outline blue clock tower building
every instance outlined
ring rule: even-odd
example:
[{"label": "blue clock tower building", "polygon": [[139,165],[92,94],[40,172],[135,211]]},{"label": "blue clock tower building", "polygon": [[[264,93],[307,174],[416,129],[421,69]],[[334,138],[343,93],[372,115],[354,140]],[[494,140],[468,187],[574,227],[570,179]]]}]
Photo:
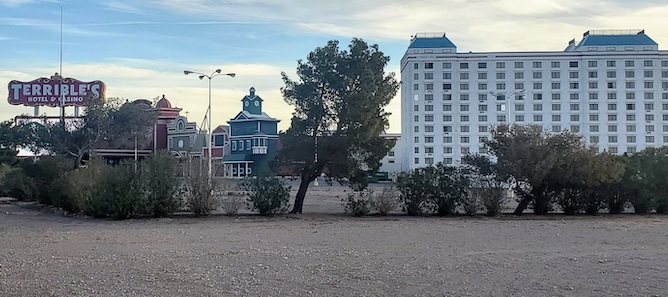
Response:
[{"label": "blue clock tower building", "polygon": [[237,114],[234,118],[228,121],[230,128],[230,153],[225,155],[223,159],[223,163],[226,177],[241,177],[260,174],[261,173],[270,171],[268,163],[275,155],[278,149],[278,124],[279,120],[271,117],[262,111],[263,99],[255,94],[255,88],[251,87],[249,94],[242,99],[242,111]]}]

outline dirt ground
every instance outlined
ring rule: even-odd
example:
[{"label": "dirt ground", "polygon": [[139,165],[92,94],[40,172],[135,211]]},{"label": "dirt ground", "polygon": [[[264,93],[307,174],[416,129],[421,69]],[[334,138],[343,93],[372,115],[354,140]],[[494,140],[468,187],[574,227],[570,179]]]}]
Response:
[{"label": "dirt ground", "polygon": [[179,216],[173,218],[118,221],[71,217],[14,203],[0,203],[0,296],[407,296],[668,296],[668,217],[627,215],[566,217],[561,215],[488,218],[484,217],[410,217],[402,216],[353,218],[340,215],[342,191],[321,187],[309,192],[304,209],[312,214],[286,215],[269,218],[245,215],[230,217],[219,215],[203,218]]}]

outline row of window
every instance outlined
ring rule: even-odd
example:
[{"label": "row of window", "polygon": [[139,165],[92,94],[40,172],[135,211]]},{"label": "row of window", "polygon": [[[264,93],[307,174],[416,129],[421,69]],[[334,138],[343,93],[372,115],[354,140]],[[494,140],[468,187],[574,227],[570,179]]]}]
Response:
[{"label": "row of window", "polygon": [[[576,90],[580,89],[580,82],[570,82],[567,87],[571,90]],[[654,89],[654,81],[643,81],[643,89]],[[552,90],[561,90],[562,86],[561,82],[551,82],[550,86]],[[536,82],[532,84],[532,90],[543,90],[543,82]],[[516,82],[514,85],[514,90],[525,90],[525,83],[521,82]],[[442,90],[447,92],[453,89],[453,84],[449,83],[442,83]],[[434,83],[424,83],[424,89],[429,92],[434,92]],[[635,81],[627,81],[624,85],[626,89],[636,89]],[[610,81],[605,84],[608,89],[617,89],[617,81]],[[488,90],[489,86],[487,83],[477,83],[477,90]],[[470,90],[470,83],[459,83],[459,90]],[[589,89],[598,89],[598,81],[593,81],[588,83]],[[496,90],[506,90],[506,83],[496,83]],[[668,81],[661,81],[661,89],[668,89]],[[420,84],[415,83],[413,88],[415,92],[420,90]]]},{"label": "row of window", "polygon": [[[485,133],[489,132],[491,128],[490,126],[482,125],[478,126],[478,133]],[[607,125],[607,132],[618,132],[618,125],[614,124]],[[626,124],[626,132],[636,132],[636,124]],[[587,126],[589,127],[589,132],[599,132],[599,125],[595,124]],[[442,128],[443,133],[449,133],[453,132],[453,126],[446,125]],[[459,127],[459,131],[465,133],[471,132],[469,127],[471,126],[463,125]],[[655,132],[655,125],[645,125],[645,132]],[[430,126],[423,126],[426,133],[434,133],[434,126],[428,125]],[[570,130],[574,132],[580,132],[580,125],[573,125]],[[561,120],[559,115],[552,115],[552,122],[562,121]],[[419,134],[420,126],[414,126],[414,132]],[[668,125],[663,125],[663,132],[668,132]],[[572,114],[571,121],[577,122],[580,119],[574,119]],[[598,115],[595,120],[598,121]]]},{"label": "row of window", "polygon": [[267,138],[253,138],[252,140],[248,139],[249,140],[232,140],[231,143],[231,150],[233,151],[237,151],[252,150],[253,147],[266,147],[267,145]]},{"label": "row of window", "polygon": [[[625,110],[630,111],[636,110],[636,103],[628,103],[624,104],[620,104]],[[551,106],[551,111],[562,111],[562,106],[566,106],[565,104],[557,103],[553,103]],[[580,111],[580,103],[570,103],[568,106],[568,110],[573,111]],[[496,104],[496,111],[501,112],[505,112],[508,108],[508,104]],[[532,105],[532,111],[543,111],[544,104],[540,103],[536,103]],[[471,111],[469,104],[461,104],[459,107],[459,111],[463,112],[467,112]],[[612,111],[618,110],[618,104],[616,103],[607,103],[607,110]],[[654,103],[646,103],[643,105],[645,111],[654,111]],[[429,122],[434,121],[434,114],[424,114],[423,116],[425,122]],[[525,111],[525,104],[514,104],[514,111]],[[442,107],[444,112],[449,112],[453,111],[453,105],[449,104],[444,104]],[[593,104],[588,104],[589,110],[594,111],[599,110],[599,103],[591,103]],[[477,111],[484,112],[488,111],[488,105],[484,104],[479,104]],[[424,111],[429,112],[434,111],[434,105],[425,105]],[[668,103],[664,103],[660,105],[663,111],[668,110]],[[414,122],[420,122],[420,115],[414,115]],[[414,105],[414,111],[419,111],[419,105]]]},{"label": "row of window", "polygon": [[[479,101],[484,101],[488,100],[490,96],[499,100],[504,100],[509,97],[504,95],[484,94],[478,94],[477,96]],[[652,100],[656,97],[654,92],[643,92],[643,96],[645,100]],[[599,100],[599,92],[589,92],[587,97],[591,100]],[[605,94],[609,100],[614,100],[618,99],[617,92],[609,92]],[[635,100],[637,92],[625,92],[625,98],[631,100]],[[465,94],[459,94],[459,101],[470,101],[470,94],[463,93]],[[532,100],[543,100],[543,93],[532,93]],[[569,100],[580,100],[580,93],[569,93]],[[434,100],[434,94],[425,94],[424,99],[428,104]],[[512,96],[515,100],[520,101],[524,100],[526,96],[523,94],[513,94]],[[562,98],[561,93],[551,93],[551,100],[561,100]],[[452,94],[443,94],[443,101],[452,101]],[[661,98],[664,100],[668,100],[668,93],[661,93]],[[416,97],[417,101],[420,97]]]},{"label": "row of window", "polygon": [[[587,76],[589,78],[598,78],[600,73],[606,73],[605,78],[617,78],[618,71],[588,71]],[[632,70],[627,70],[623,72],[625,78],[636,78],[636,72]],[[646,70],[642,72],[644,78],[654,78],[654,70]],[[576,71],[569,71],[569,79],[580,79],[580,72]],[[459,73],[459,80],[470,80],[470,73],[466,72]],[[535,71],[531,73],[533,79],[543,79],[543,72]],[[478,80],[484,80],[488,79],[488,72],[478,72],[477,75]],[[551,79],[561,79],[561,71],[551,71]],[[434,72],[424,72],[424,80],[434,80]],[[442,80],[452,80],[452,73],[448,72],[442,72]],[[506,72],[496,72],[496,80],[502,80],[506,79]],[[524,72],[514,72],[514,79],[524,79],[525,77]],[[661,70],[661,78],[668,78],[668,70]],[[413,80],[419,80],[419,73],[413,73]]]},{"label": "row of window", "polygon": [[[524,117],[529,115],[520,114],[514,116],[514,122],[523,122],[527,121]],[[619,120],[617,114],[607,114],[607,122],[614,122]],[[599,114],[589,114],[589,122],[595,122],[600,121]],[[533,122],[542,122],[544,114],[533,114]],[[580,122],[580,115],[576,114],[573,114],[569,116],[571,122]],[[627,122],[636,121],[636,114],[627,114],[625,117]],[[557,114],[551,116],[551,122],[557,122],[562,121],[562,116]],[[496,115],[496,122],[506,122],[506,115],[500,115]],[[443,122],[453,122],[453,115],[443,115]],[[488,122],[488,115],[478,115],[478,122]],[[460,115],[460,122],[469,122],[471,118],[467,115]],[[645,114],[645,121],[654,121],[654,115],[652,114]],[[434,126],[430,125],[425,125],[425,132],[433,132],[433,128],[426,128]],[[663,115],[662,121],[668,121],[668,115]],[[419,128],[414,128],[415,132],[419,132]],[[433,118],[432,118],[426,122],[433,122]],[[448,130],[443,132],[449,132]]]},{"label": "row of window", "polygon": [[[477,69],[487,69],[488,65],[493,63],[483,62],[472,63],[466,62],[458,62],[459,69],[470,69],[470,64],[477,65]],[[529,64],[535,69],[539,69],[543,67],[543,64],[549,64],[541,61],[534,61]],[[595,60],[587,61],[587,67],[591,68],[595,68],[599,67],[599,61]],[[642,60],[642,67],[654,67],[654,60]],[[604,65],[609,68],[617,67],[617,60],[608,60]],[[561,61],[549,61],[550,68],[560,68],[562,65]],[[522,69],[525,67],[525,63],[521,61],[512,62],[515,69]],[[624,67],[635,67],[635,60],[624,60]],[[566,64],[570,68],[575,68],[579,67],[579,61],[570,61]],[[442,69],[452,69],[453,65],[453,62],[442,62]],[[495,62],[496,69],[506,69],[506,62]],[[434,69],[434,62],[424,62],[424,69]],[[668,60],[664,60],[660,62],[662,67],[668,67]],[[415,69],[420,69],[420,63],[415,62],[412,67]]]},{"label": "row of window", "polygon": [[[626,135],[626,143],[637,143],[638,137],[643,137],[636,135]],[[607,139],[609,143],[618,143],[621,135],[608,135]],[[467,136],[462,136],[459,140],[459,144],[466,144],[471,143],[471,137]],[[646,143],[655,143],[657,138],[653,135],[646,135],[644,138]],[[589,137],[589,143],[600,143],[600,135],[593,135]],[[443,143],[448,144],[452,144],[454,139],[450,136],[443,136]],[[560,125],[553,125],[551,131],[554,132],[560,132],[564,131]],[[434,153],[434,148],[430,146],[425,146],[422,153]],[[425,137],[425,143],[427,144],[434,143],[433,137]],[[448,146],[444,147],[444,154],[452,153],[452,148]],[[479,145],[483,143],[488,139],[482,135],[478,141]],[[417,154],[421,153],[420,147],[414,147],[414,153]],[[664,143],[668,143],[668,134],[662,137]],[[417,138],[415,143],[420,143]]]}]

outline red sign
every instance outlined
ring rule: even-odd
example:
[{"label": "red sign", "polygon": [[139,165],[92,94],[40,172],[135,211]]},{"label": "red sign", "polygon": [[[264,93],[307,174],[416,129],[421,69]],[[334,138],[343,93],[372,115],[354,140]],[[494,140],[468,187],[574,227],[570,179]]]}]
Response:
[{"label": "red sign", "polygon": [[62,99],[65,106],[84,106],[86,98],[95,97],[104,98],[106,85],[100,81],[84,82],[71,78],[60,78],[58,75],[51,78],[40,78],[29,82],[11,81],[8,86],[9,93],[8,102],[13,105],[38,106],[60,106]]}]

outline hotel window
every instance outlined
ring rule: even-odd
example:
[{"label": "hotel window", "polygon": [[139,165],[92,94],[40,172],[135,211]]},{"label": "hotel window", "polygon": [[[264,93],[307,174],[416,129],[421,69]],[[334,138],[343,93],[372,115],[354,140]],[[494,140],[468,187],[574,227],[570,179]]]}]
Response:
[{"label": "hotel window", "polygon": [[433,73],[429,72],[431,73],[425,73],[424,75],[426,80],[427,79],[433,79]]},{"label": "hotel window", "polygon": [[433,154],[434,150],[434,148],[432,147],[425,147],[425,153],[432,154]]},{"label": "hotel window", "polygon": [[425,105],[425,111],[432,111],[434,110],[433,105]]},{"label": "hotel window", "polygon": [[463,105],[460,106],[460,111],[469,111],[469,105],[467,104]]},{"label": "hotel window", "polygon": [[569,74],[569,78],[574,79],[580,78],[579,77],[579,72],[571,71]]},{"label": "hotel window", "polygon": [[469,90],[469,84],[465,84],[464,82],[464,84],[460,84],[460,90]]},{"label": "hotel window", "polygon": [[653,71],[649,70],[650,71],[645,71],[644,70],[643,75],[645,78],[649,78],[653,77]]},{"label": "hotel window", "polygon": [[609,114],[608,117],[608,121],[611,122],[617,121],[617,115],[615,114]]},{"label": "hotel window", "polygon": [[452,126],[443,126],[443,131],[444,133],[448,133],[452,132]]},{"label": "hotel window", "polygon": [[661,67],[668,67],[668,60],[663,60],[665,61],[661,61]]},{"label": "hotel window", "polygon": [[554,79],[559,79],[560,77],[560,72],[556,71],[552,71],[551,74],[551,78]]},{"label": "hotel window", "polygon": [[425,160],[425,164],[428,165],[433,165],[434,161],[434,159],[430,157],[426,157]]},{"label": "hotel window", "polygon": [[542,66],[542,62],[537,61],[532,63],[534,69],[535,68],[541,68]]},{"label": "hotel window", "polygon": [[553,108],[550,110],[555,111],[560,111],[561,109],[561,105],[559,104],[552,104],[551,108]]},{"label": "hotel window", "polygon": [[570,104],[570,110],[573,111],[578,111],[579,109],[579,104]]},{"label": "hotel window", "polygon": [[505,68],[505,62],[496,62],[496,68],[503,69]]},{"label": "hotel window", "polygon": [[442,86],[443,90],[451,90],[452,88],[452,84],[450,83],[444,83]]},{"label": "hotel window", "polygon": [[626,131],[629,132],[636,132],[636,126],[634,125],[627,125],[626,127]]},{"label": "hotel window", "polygon": [[524,89],[524,83],[515,83],[515,90],[520,90]]},{"label": "hotel window", "polygon": [[559,68],[560,66],[560,62],[558,61],[555,61],[551,62],[551,67],[554,68]]},{"label": "hotel window", "polygon": [[524,115],[516,115],[515,117],[515,121],[518,122],[524,122]]},{"label": "hotel window", "polygon": [[588,85],[590,89],[597,89],[598,87],[598,83],[596,82],[589,82]]},{"label": "hotel window", "polygon": [[542,115],[533,115],[533,121],[536,122],[541,122],[543,118],[542,119]]},{"label": "hotel window", "polygon": [[589,104],[589,110],[594,111],[598,110],[598,104]]},{"label": "hotel window", "polygon": [[468,69],[469,67],[468,63],[462,62],[464,63],[460,63],[459,65],[461,70],[462,69]]},{"label": "hotel window", "polygon": [[414,80],[419,80],[419,73],[414,73],[414,74],[413,77],[414,75]]},{"label": "hotel window", "polygon": [[593,67],[591,68],[597,67],[597,61],[588,61],[588,67]]},{"label": "hotel window", "polygon": [[552,122],[557,122],[561,121],[561,116],[559,115],[552,115],[551,118],[552,118]]},{"label": "hotel window", "polygon": [[463,80],[468,80],[469,78],[469,73],[465,72],[461,72],[463,73],[460,73],[460,79]]},{"label": "hotel window", "polygon": [[599,137],[597,136],[590,136],[590,143],[598,143],[599,141]]},{"label": "hotel window", "polygon": [[608,137],[608,142],[611,143],[617,143],[618,141],[618,140],[617,136],[613,135],[609,136]]},{"label": "hotel window", "polygon": [[416,136],[415,138],[414,136],[414,143],[419,143],[420,142],[420,138]]},{"label": "hotel window", "polygon": [[552,128],[552,132],[561,132],[561,126],[559,125],[553,125]]},{"label": "hotel window", "polygon": [[419,115],[415,115],[414,118],[414,122],[419,122]]},{"label": "hotel window", "polygon": [[487,73],[483,72],[479,72],[481,73],[478,73],[478,79],[482,80],[487,79]]},{"label": "hotel window", "polygon": [[505,90],[506,86],[506,84],[504,83],[497,83],[496,85],[496,89],[499,90]]},{"label": "hotel window", "polygon": [[429,84],[425,84],[425,90],[428,91],[433,91],[433,83],[427,83]]},{"label": "hotel window", "polygon": [[414,111],[417,112],[419,111],[419,105],[414,105]]},{"label": "hotel window", "polygon": [[651,81],[648,81],[644,82],[644,88],[647,89],[652,89],[653,87],[653,82]]},{"label": "hotel window", "polygon": [[484,111],[483,112],[488,110],[487,107],[487,105],[482,104],[478,106],[478,110],[480,111]]},{"label": "hotel window", "polygon": [[485,62],[479,62],[478,64],[478,68],[481,69],[486,69],[487,67],[487,63]]},{"label": "hotel window", "polygon": [[453,141],[452,137],[450,136],[444,136],[443,138],[443,142],[446,143],[452,143]]},{"label": "hotel window", "polygon": [[597,114],[590,114],[589,116],[589,120],[592,121],[598,121],[599,119],[599,115]]},{"label": "hotel window", "polygon": [[652,114],[648,114],[646,115],[645,116],[645,120],[648,121],[654,121],[654,115]]},{"label": "hotel window", "polygon": [[614,82],[608,82],[607,84],[607,88],[609,89],[613,89],[616,88],[616,83]]},{"label": "hotel window", "polygon": [[419,69],[419,64],[417,63],[412,64],[414,65],[414,69]]},{"label": "hotel window", "polygon": [[631,135],[629,136],[627,136],[627,142],[630,143],[635,143],[636,141],[636,137]]},{"label": "hotel window", "polygon": [[414,162],[415,164],[419,164],[419,158],[414,158]]},{"label": "hotel window", "polygon": [[433,143],[434,141],[434,140],[433,136],[425,136],[425,143]]},{"label": "hotel window", "polygon": [[607,78],[616,78],[616,71],[607,71]]},{"label": "hotel window", "polygon": [[478,86],[478,90],[487,90],[487,84],[485,83],[479,83]]},{"label": "hotel window", "polygon": [[505,122],[506,120],[506,116],[504,115],[497,115],[496,117],[498,122]]},{"label": "hotel window", "polygon": [[559,93],[553,93],[552,95],[551,93],[552,100],[560,100],[561,98],[561,94]]},{"label": "hotel window", "polygon": [[469,99],[469,94],[460,94],[460,101],[468,101]]},{"label": "hotel window", "polygon": [[451,69],[452,67],[452,63],[450,62],[443,62],[442,67],[444,69]]},{"label": "hotel window", "polygon": [[524,79],[524,73],[522,72],[515,72],[514,75],[515,79]]},{"label": "hotel window", "polygon": [[579,115],[570,115],[570,121],[575,122],[579,121]]},{"label": "hotel window", "polygon": [[588,77],[591,78],[597,78],[597,72],[595,71],[589,71],[588,73]]},{"label": "hotel window", "polygon": [[470,138],[465,136],[461,137],[460,138],[461,143],[468,143],[470,142]]},{"label": "hotel window", "polygon": [[608,108],[606,109],[611,110],[615,110],[617,109],[617,105],[613,103],[614,104],[608,104]]},{"label": "hotel window", "polygon": [[589,93],[589,99],[592,100],[597,100],[598,98],[598,93]]},{"label": "hotel window", "polygon": [[542,100],[543,98],[542,93],[537,93],[533,94],[533,100]]},{"label": "hotel window", "polygon": [[542,72],[536,71],[531,75],[533,75],[533,79],[542,79]]},{"label": "hotel window", "polygon": [[425,63],[425,69],[433,69],[433,64],[434,63],[429,62]]},{"label": "hotel window", "polygon": [[445,164],[452,164],[453,162],[453,158],[445,158],[444,161]]},{"label": "hotel window", "polygon": [[664,100],[668,100],[668,93],[662,93],[662,99]]},{"label": "hotel window", "polygon": [[644,93],[644,99],[647,100],[653,100],[654,98],[654,93],[649,92],[645,92],[647,93]]},{"label": "hotel window", "polygon": [[470,151],[468,147],[462,147],[461,149],[461,153],[465,155],[470,153]]},{"label": "hotel window", "polygon": [[561,87],[559,82],[554,82],[552,83],[551,84],[551,89],[555,90],[559,90]]},{"label": "hotel window", "polygon": [[590,125],[589,130],[589,132],[599,132],[599,126],[597,125]]},{"label": "hotel window", "polygon": [[452,122],[452,115],[444,115],[443,118],[443,122]]},{"label": "hotel window", "polygon": [[443,111],[452,111],[452,105],[450,104],[444,104],[443,107]]},{"label": "hotel window", "polygon": [[616,61],[607,61],[606,66],[609,67],[616,67]]},{"label": "hotel window", "polygon": [[461,126],[460,128],[460,132],[464,132],[466,133],[470,132],[470,130],[469,126]]},{"label": "hotel window", "polygon": [[452,154],[453,152],[453,148],[451,147],[444,147],[444,153],[448,154]]},{"label": "hotel window", "polygon": [[616,100],[617,98],[617,94],[615,93],[608,93],[607,96],[609,100]]},{"label": "hotel window", "polygon": [[[662,103],[662,110],[668,110],[668,104],[664,103],[663,105]],[[666,119],[663,120],[666,121]]]},{"label": "hotel window", "polygon": [[515,110],[518,111],[524,111],[524,105],[522,104],[516,104],[515,106]]},{"label": "hotel window", "polygon": [[644,60],[643,62],[643,66],[646,67],[652,67],[653,65],[653,61],[651,60]]},{"label": "hotel window", "polygon": [[653,143],[655,140],[654,136],[645,136],[645,142],[649,143]]},{"label": "hotel window", "polygon": [[534,82],[536,83],[533,83],[533,88],[534,90],[538,90],[542,89],[542,83],[538,82]]},{"label": "hotel window", "polygon": [[625,82],[625,88],[628,89],[634,89],[635,87],[635,82],[633,81],[629,81]]},{"label": "hotel window", "polygon": [[445,80],[451,80],[452,78],[452,73],[448,72],[444,72],[443,74],[442,72],[442,78]]},{"label": "hotel window", "polygon": [[478,121],[481,122],[487,122],[488,118],[487,115],[479,115],[478,117]]},{"label": "hotel window", "polygon": [[630,70],[629,71],[625,71],[625,77],[628,78],[634,78],[634,74],[635,72]]},{"label": "hotel window", "polygon": [[578,67],[578,61],[573,61],[569,62],[569,67],[574,68]]},{"label": "hotel window", "polygon": [[523,62],[515,62],[514,64],[514,68],[523,68],[524,66]]},{"label": "hotel window", "polygon": [[654,132],[655,128],[655,126],[653,125],[646,125],[645,128],[645,132]]},{"label": "hotel window", "polygon": [[421,126],[414,126],[414,133],[419,133],[420,127]]},{"label": "hotel window", "polygon": [[419,90],[419,84],[414,84],[414,90],[417,90],[415,91]]},{"label": "hotel window", "polygon": [[634,67],[634,61],[632,60],[629,60],[625,61],[625,67]]},{"label": "hotel window", "polygon": [[428,114],[426,115],[425,116],[425,122],[433,122],[434,118],[434,115],[432,114]]},{"label": "hotel window", "polygon": [[576,125],[572,125],[570,128],[571,133],[572,132],[579,133],[580,131],[580,126]]},{"label": "hotel window", "polygon": [[505,79],[505,73],[501,72],[497,72],[496,75],[496,79],[498,80]]},{"label": "hotel window", "polygon": [[488,126],[479,126],[479,132],[482,133],[488,132]]},{"label": "hotel window", "polygon": [[631,100],[635,99],[635,93],[629,92],[626,93],[626,98],[627,100]]},{"label": "hotel window", "polygon": [[645,103],[644,106],[645,107],[645,111],[650,111],[654,110],[654,104],[652,103]]},{"label": "hotel window", "polygon": [[572,89],[578,89],[579,87],[579,83],[575,82],[572,82],[569,85],[571,90]]},{"label": "hotel window", "polygon": [[617,125],[608,125],[608,132],[617,132]]},{"label": "hotel window", "polygon": [[425,94],[425,98],[424,96],[425,101],[433,101],[434,97],[433,98],[433,94]]},{"label": "hotel window", "polygon": [[497,104],[496,109],[498,111],[505,111],[505,104]]}]

